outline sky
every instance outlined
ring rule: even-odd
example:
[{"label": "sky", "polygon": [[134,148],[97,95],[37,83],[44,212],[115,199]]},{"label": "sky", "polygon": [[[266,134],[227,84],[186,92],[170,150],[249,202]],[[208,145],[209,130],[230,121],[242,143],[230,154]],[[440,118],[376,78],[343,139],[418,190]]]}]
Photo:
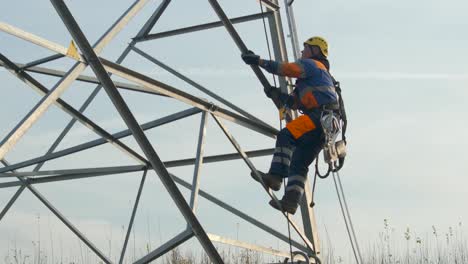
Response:
[{"label": "sky", "polygon": [[[403,241],[405,229],[410,228],[413,238],[427,236],[436,228],[440,234],[447,233],[450,227],[458,227],[466,232],[467,169],[468,125],[465,117],[468,94],[467,36],[463,33],[468,25],[464,12],[468,7],[467,1],[369,1],[315,1],[295,0],[294,4],[299,40],[318,34],[330,42],[331,72],[341,83],[348,116],[348,157],[341,176],[361,248],[366,249],[378,241],[387,218],[397,239]],[[140,43],[136,46],[278,129],[279,123],[275,108],[265,96],[253,73],[240,59],[240,52],[223,27],[207,31]],[[121,244],[141,177],[141,172],[99,178],[38,185],[38,190],[100,248],[114,259]],[[47,257],[83,261],[88,253],[84,246],[27,190],[0,223],[0,256],[7,256],[16,247],[31,255],[39,248]],[[288,231],[284,219],[267,205],[268,197],[250,177],[248,167],[240,160],[202,166],[200,187],[284,233]],[[183,230],[186,224],[156,175],[150,171],[142,196],[128,258],[142,256],[147,249],[153,249]],[[49,1],[19,1],[3,2],[0,20],[65,46],[70,43],[71,38]],[[317,182],[315,211],[322,241],[335,255],[350,258],[350,248],[332,179],[328,178]],[[146,132],[161,160],[195,157],[201,115],[196,115]],[[287,250],[286,244],[200,198],[197,213],[207,232]],[[5,158],[12,163],[43,155],[71,118],[53,105]],[[42,97],[8,72],[0,69],[2,95],[0,137],[5,137]],[[66,1],[89,41],[93,44],[134,1]],[[174,1],[153,29],[152,33],[218,20],[208,1]],[[112,146],[104,146],[46,163],[43,170],[128,165],[136,164],[133,160]],[[175,100],[127,92],[121,92],[139,122],[143,123],[191,107]],[[24,63],[51,55],[50,51],[0,32],[0,52],[15,62]],[[161,2],[152,0],[102,52],[103,57],[114,61]],[[214,101],[207,96],[132,52],[122,64],[187,92]],[[84,114],[112,133],[125,129],[125,125],[106,95],[102,91]],[[269,58],[261,20],[235,26],[247,46],[264,58]],[[271,148],[275,141],[226,121],[227,126],[245,150]],[[206,132],[205,155],[235,152],[233,147],[210,117]],[[259,12],[258,1],[219,1],[230,18]],[[78,109],[96,86],[75,82],[61,97]],[[58,148],[64,149],[99,137],[78,123]],[[190,182],[193,175],[193,165],[168,170]],[[74,64],[70,59],[61,59],[44,66],[66,71]],[[17,189],[5,188],[0,190],[0,208],[6,203]],[[59,79],[32,74],[50,89]],[[251,159],[259,169],[268,169],[270,157]],[[141,152],[134,140],[129,138],[122,141]],[[193,238],[185,248],[196,247],[197,241]],[[180,188],[188,200],[191,194]],[[286,38],[291,61],[291,46]],[[93,75],[89,69],[84,74]]]}]

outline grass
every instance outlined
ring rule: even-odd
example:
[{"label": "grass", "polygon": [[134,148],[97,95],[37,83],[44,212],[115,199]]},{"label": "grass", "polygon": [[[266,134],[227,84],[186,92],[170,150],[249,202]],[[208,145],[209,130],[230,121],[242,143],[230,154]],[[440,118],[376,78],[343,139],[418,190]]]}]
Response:
[{"label": "grass", "polygon": [[[382,232],[378,233],[378,240],[368,244],[366,248],[361,248],[363,252],[363,264],[468,264],[468,243],[463,231],[462,222],[445,230],[440,230],[433,225],[431,231],[421,235],[413,231],[408,226],[405,230],[398,231],[390,225],[389,221],[385,218]],[[58,252],[44,252],[39,239],[35,241],[32,241],[32,249],[27,251],[23,249],[18,249],[15,243],[8,249],[0,249],[4,252],[3,263],[8,264],[46,264],[50,263],[57,264],[102,263],[89,249],[80,247],[78,255],[72,253],[66,254],[62,249]],[[226,264],[251,264],[270,263],[274,260],[278,263],[283,263],[284,259],[276,258],[253,251],[233,248],[225,246],[219,249],[221,256]],[[193,250],[184,251],[177,247],[155,263],[165,264],[210,264],[209,258],[203,251]],[[338,256],[329,242],[324,248],[322,258],[323,264],[333,264],[356,263],[352,257]],[[151,250],[148,245],[145,249],[134,250],[133,254],[128,253],[125,263],[130,263],[137,259],[139,255],[144,255]],[[118,255],[110,257],[117,262]]]},{"label": "grass", "polygon": [[419,235],[408,227],[402,233],[398,232],[390,226],[389,222],[386,218],[384,221],[384,230],[379,235],[379,241],[370,246],[365,250],[364,263],[369,264],[427,264],[468,264],[468,244],[465,236],[463,232],[463,227],[461,222],[454,227],[449,227],[446,231],[439,230],[434,226],[432,226],[432,234]]}]

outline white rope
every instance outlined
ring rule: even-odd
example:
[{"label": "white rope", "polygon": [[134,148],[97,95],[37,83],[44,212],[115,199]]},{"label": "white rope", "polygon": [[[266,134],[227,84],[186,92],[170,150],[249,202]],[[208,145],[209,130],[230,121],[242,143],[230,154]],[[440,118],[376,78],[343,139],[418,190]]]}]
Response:
[{"label": "white rope", "polygon": [[342,212],[346,227],[355,259],[357,264],[362,264],[362,258],[360,250],[355,232],[348,206],[346,200],[342,184],[340,178],[340,176],[338,172],[333,171],[332,174],[340,206]]}]

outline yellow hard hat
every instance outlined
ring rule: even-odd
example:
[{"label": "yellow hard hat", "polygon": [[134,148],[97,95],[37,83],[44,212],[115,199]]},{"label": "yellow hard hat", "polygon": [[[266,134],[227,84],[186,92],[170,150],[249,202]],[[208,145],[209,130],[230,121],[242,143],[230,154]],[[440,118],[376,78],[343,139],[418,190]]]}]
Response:
[{"label": "yellow hard hat", "polygon": [[305,41],[304,44],[306,44],[319,47],[324,56],[328,57],[328,45],[327,41],[323,38],[318,36],[314,36]]}]

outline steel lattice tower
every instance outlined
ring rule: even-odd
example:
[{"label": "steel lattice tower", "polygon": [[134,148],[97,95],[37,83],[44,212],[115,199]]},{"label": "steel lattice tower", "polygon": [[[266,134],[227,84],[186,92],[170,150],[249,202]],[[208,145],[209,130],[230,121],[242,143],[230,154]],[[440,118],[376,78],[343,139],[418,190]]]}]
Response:
[{"label": "steel lattice tower", "polygon": [[[140,259],[135,263],[148,263],[195,236],[213,263],[224,263],[212,242],[222,243],[284,257],[289,256],[289,252],[279,252],[263,246],[255,245],[207,233],[205,227],[197,218],[195,207],[199,196],[204,198],[285,242],[289,242],[288,236],[279,232],[206,192],[200,191],[199,172],[203,163],[242,159],[251,171],[257,171],[249,158],[270,155],[275,149],[263,149],[245,152],[225,125],[225,120],[274,139],[278,130],[253,115],[148,54],[137,46],[140,42],[153,41],[160,39],[224,26],[242,54],[248,50],[233,25],[261,19],[268,21],[275,60],[287,61],[286,37],[283,28],[282,15],[286,17],[292,42],[293,57],[297,58],[299,49],[292,6],[287,0],[282,5],[276,0],[261,0],[266,12],[232,18],[228,18],[217,0],[207,0],[219,17],[218,21],[152,34],[151,30],[170,4],[172,0],[163,0],[140,30],[130,42],[117,61],[113,62],[98,56],[103,49],[150,0],[136,0],[128,9],[101,37],[94,45],[90,45],[87,38],[63,0],[50,0],[76,44],[76,53],[73,45],[68,48],[0,21],[0,31],[4,32],[52,51],[54,55],[24,64],[11,61],[6,54],[0,54],[0,64],[23,82],[41,94],[42,98],[2,141],[0,148],[0,159],[4,166],[0,170],[0,177],[10,177],[18,180],[0,183],[0,188],[18,188],[0,213],[0,221],[23,192],[27,189],[38,199],[106,264],[113,262],[99,249],[35,188],[35,184],[72,180],[139,171],[143,174],[133,208],[120,260],[122,264],[148,170],[154,170],[187,223],[187,229]],[[197,114],[202,115],[195,158],[163,162],[143,131]],[[53,103],[73,118],[43,156],[11,164],[5,159],[6,155]],[[139,165],[90,168],[51,170],[40,170],[44,163],[88,149],[97,147],[108,143],[137,161]],[[164,96],[188,104],[190,108],[144,124],[138,122],[121,94],[122,90],[148,94],[152,96]],[[290,216],[284,215],[302,240],[291,240],[292,247],[305,254],[299,254],[297,259],[310,258],[311,263],[319,263],[320,247],[313,209],[309,207],[312,195],[309,183],[307,181],[304,198],[301,204],[302,227],[295,223]],[[123,60],[131,53],[135,53],[155,64],[226,106],[224,108],[176,88],[122,65]],[[128,129],[115,133],[108,132],[83,114],[103,87]],[[211,118],[216,122],[238,152],[211,156],[203,156],[206,122]],[[57,150],[61,142],[77,121],[83,124],[102,138],[69,148]],[[77,81],[98,84],[79,110],[60,98],[70,85]],[[167,167],[183,166],[193,164],[195,168],[192,184],[168,172]],[[66,57],[76,61],[72,68],[61,71],[39,66]],[[32,76],[30,72],[59,77],[60,81],[53,88],[48,88]],[[264,88],[272,85],[259,68],[253,65],[252,70]],[[143,152],[143,156],[121,140],[126,137],[133,137]],[[184,197],[176,184],[192,190],[189,202]],[[283,91],[287,91],[290,80],[280,77],[279,85]],[[87,76],[82,74],[89,65],[96,77]],[[118,76],[128,82],[111,81],[110,75]],[[266,189],[272,199],[277,199],[274,193]],[[33,171],[20,170],[33,165]]]}]

